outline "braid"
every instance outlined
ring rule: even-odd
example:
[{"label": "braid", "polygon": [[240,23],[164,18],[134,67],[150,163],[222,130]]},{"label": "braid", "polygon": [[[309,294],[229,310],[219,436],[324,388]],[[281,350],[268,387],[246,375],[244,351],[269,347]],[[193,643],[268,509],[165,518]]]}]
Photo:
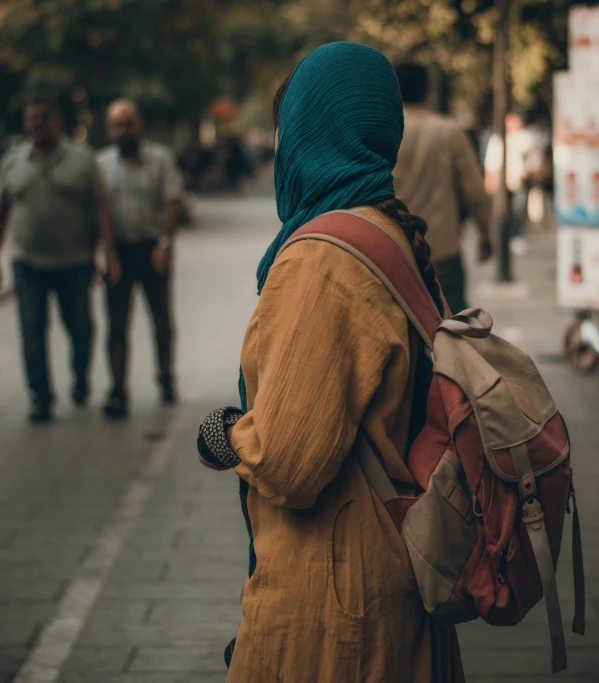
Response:
[{"label": "braid", "polygon": [[410,213],[406,205],[400,200],[396,198],[386,200],[375,205],[379,211],[396,222],[403,230],[410,244],[421,276],[441,316],[444,317],[445,307],[435,267],[431,259],[431,249],[425,237],[428,229],[426,222],[421,218]]}]

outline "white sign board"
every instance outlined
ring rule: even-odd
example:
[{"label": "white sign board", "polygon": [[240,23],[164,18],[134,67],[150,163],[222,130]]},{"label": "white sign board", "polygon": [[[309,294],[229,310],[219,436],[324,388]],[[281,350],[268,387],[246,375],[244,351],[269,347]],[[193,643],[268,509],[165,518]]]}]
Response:
[{"label": "white sign board", "polygon": [[584,225],[599,225],[599,76],[573,74],[566,72],[555,75],[554,82],[554,143],[555,211],[557,222]]},{"label": "white sign board", "polygon": [[599,7],[576,6],[570,9],[569,18],[569,68],[571,72],[596,72],[599,68]]},{"label": "white sign board", "polygon": [[558,303],[563,306],[573,308],[588,308],[599,309],[599,227],[560,226],[558,233],[558,257],[557,261]]},{"label": "white sign board", "polygon": [[557,284],[559,304],[566,307],[599,309],[599,9],[576,7],[570,12],[570,71],[556,74],[554,81],[554,130],[553,147],[555,191],[554,202],[558,233]]}]

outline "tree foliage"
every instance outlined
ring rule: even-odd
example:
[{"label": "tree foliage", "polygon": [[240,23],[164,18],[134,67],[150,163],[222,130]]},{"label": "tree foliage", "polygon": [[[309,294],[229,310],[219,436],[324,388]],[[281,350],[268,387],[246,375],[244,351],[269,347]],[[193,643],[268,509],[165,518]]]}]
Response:
[{"label": "tree foliage", "polygon": [[[490,91],[495,12],[492,0],[13,0],[1,0],[0,11],[0,115],[4,114],[17,95],[25,90],[43,85],[67,90],[80,85],[99,107],[118,95],[130,95],[165,115],[199,116],[209,99],[218,93],[244,100],[249,119],[260,119],[278,82],[286,75],[301,56],[316,45],[333,40],[354,39],[378,46],[393,60],[411,58],[433,66],[451,82],[455,103],[472,107],[483,101]],[[513,0],[510,21],[510,61],[514,100],[528,106],[547,88],[553,69],[565,67],[568,8],[573,0]]]},{"label": "tree foliage", "polygon": [[201,107],[215,89],[214,74],[216,59],[218,26],[221,16],[221,4],[215,0],[3,0],[0,10],[0,76],[4,92],[8,82],[14,91],[42,87],[62,89],[82,85],[96,101],[104,102],[118,95],[129,95],[166,109],[175,102],[182,108],[192,111]]},{"label": "tree foliage", "polygon": [[[298,0],[295,4],[311,15],[304,20],[313,25],[327,24],[337,27],[336,39],[346,36],[378,46],[392,61],[410,59],[434,66],[450,79],[455,101],[471,107],[480,103],[489,95],[491,87],[492,59],[496,13],[494,0],[370,0],[326,3]],[[540,96],[546,96],[553,70],[566,67],[567,43],[567,12],[576,0],[512,0],[509,25],[509,63],[514,101],[529,108]],[[325,7],[329,7],[330,19],[325,16]]]}]

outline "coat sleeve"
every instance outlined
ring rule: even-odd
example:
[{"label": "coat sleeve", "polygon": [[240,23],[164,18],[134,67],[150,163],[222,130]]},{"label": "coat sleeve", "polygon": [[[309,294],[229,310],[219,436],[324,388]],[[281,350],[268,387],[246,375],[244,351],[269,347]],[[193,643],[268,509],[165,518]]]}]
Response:
[{"label": "coat sleeve", "polygon": [[[242,462],[235,471],[273,504],[297,509],[312,507],[324,486],[335,478],[356,437],[358,426],[379,385],[392,350],[380,304],[382,284],[363,266],[354,261],[353,268],[340,272],[331,265],[336,261],[338,247],[321,243],[315,249],[327,258],[302,259],[290,257],[273,267],[261,296],[258,314],[258,386],[253,407],[235,426],[231,434],[231,443]],[[354,280],[358,268],[360,282]],[[291,253],[300,243],[289,248]]]}]

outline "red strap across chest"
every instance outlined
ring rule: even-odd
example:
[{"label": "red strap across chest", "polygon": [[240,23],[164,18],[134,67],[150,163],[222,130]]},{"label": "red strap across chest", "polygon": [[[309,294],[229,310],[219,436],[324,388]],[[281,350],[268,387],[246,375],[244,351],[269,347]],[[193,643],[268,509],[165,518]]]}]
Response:
[{"label": "red strap across chest", "polygon": [[330,242],[351,253],[368,267],[378,276],[418,331],[428,347],[432,349],[432,343],[437,329],[441,321],[441,317],[418,271],[398,241],[381,225],[351,212],[337,211],[319,216],[298,229],[285,245],[283,249],[298,241],[308,239],[317,239]]}]

